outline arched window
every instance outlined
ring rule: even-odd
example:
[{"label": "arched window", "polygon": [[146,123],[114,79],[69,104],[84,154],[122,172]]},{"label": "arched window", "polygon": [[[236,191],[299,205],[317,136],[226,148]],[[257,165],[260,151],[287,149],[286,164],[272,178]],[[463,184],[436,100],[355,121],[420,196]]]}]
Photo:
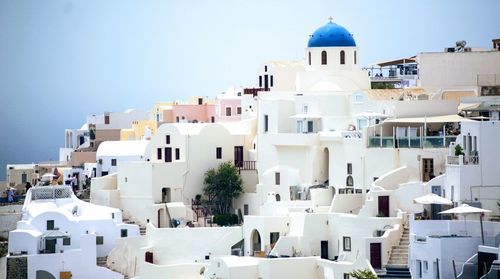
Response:
[{"label": "arched window", "polygon": [[311,65],[311,52],[308,52],[308,64]]},{"label": "arched window", "polygon": [[322,51],[321,56],[321,64],[323,65],[327,65],[327,53],[326,51]]},{"label": "arched window", "polygon": [[280,201],[281,199],[279,194],[277,194],[275,195],[276,201]]},{"label": "arched window", "polygon": [[353,186],[354,182],[353,184],[353,179],[351,175],[348,175],[346,181],[346,186]]},{"label": "arched window", "polygon": [[345,51],[342,50],[340,53],[340,64],[343,65],[345,64]]},{"label": "arched window", "polygon": [[354,51],[354,64],[357,64],[357,53],[358,52]]}]

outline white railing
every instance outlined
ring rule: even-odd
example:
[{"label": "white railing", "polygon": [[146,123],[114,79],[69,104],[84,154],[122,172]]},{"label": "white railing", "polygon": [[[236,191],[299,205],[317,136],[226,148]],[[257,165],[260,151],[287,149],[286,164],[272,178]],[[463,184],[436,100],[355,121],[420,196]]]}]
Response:
[{"label": "white railing", "polygon": [[447,164],[452,165],[475,165],[479,164],[479,156],[466,156],[461,155],[457,156],[447,156],[447,161],[446,159]]}]

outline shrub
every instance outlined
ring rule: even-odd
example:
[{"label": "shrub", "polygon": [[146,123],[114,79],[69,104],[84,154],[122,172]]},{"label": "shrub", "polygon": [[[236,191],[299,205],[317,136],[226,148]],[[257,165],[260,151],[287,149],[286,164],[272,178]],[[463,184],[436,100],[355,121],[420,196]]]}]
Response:
[{"label": "shrub", "polygon": [[213,222],[220,226],[229,226],[233,225],[238,224],[238,216],[235,214],[222,214],[218,215],[215,215],[213,219]]}]

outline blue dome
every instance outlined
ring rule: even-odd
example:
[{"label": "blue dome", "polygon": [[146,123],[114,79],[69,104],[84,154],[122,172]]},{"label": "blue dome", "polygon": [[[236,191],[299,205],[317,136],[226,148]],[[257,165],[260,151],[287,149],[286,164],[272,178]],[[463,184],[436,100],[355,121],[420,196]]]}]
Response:
[{"label": "blue dome", "polygon": [[332,22],[330,22],[325,25],[317,29],[311,36],[308,42],[308,47],[355,47],[356,45],[355,41],[352,34],[344,27]]}]

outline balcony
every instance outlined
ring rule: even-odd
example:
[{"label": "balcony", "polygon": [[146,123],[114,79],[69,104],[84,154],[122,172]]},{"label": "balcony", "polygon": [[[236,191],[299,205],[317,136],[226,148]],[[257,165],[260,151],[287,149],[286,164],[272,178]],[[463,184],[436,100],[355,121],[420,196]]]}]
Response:
[{"label": "balcony", "polygon": [[449,146],[451,142],[455,142],[457,136],[436,136],[414,137],[401,137],[396,139],[394,136],[369,136],[368,147],[395,148],[444,148]]},{"label": "balcony", "polygon": [[468,156],[461,155],[457,156],[447,156],[446,163],[448,165],[478,165],[479,163],[479,156]]},{"label": "balcony", "polygon": [[256,170],[256,161],[236,161],[235,164],[236,168],[241,171],[242,170]]}]

